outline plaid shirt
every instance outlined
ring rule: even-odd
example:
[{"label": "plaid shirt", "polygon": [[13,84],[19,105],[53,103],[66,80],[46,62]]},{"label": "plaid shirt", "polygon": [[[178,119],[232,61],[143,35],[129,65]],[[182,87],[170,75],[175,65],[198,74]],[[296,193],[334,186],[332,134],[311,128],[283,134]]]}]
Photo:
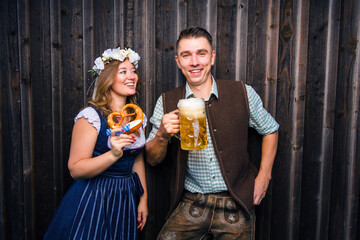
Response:
[{"label": "plaid shirt", "polygon": [[[227,188],[221,173],[219,162],[216,156],[209,130],[208,123],[207,125],[207,139],[208,143],[207,148],[195,151],[189,151],[187,171],[185,181],[185,189],[191,192],[199,192],[205,194],[210,193],[214,193],[223,191],[227,191]],[[275,120],[263,107],[263,103],[259,96],[251,86],[245,85],[248,97],[250,115],[249,120],[249,127],[255,128],[260,135],[267,135],[277,131],[279,127],[278,123]],[[149,141],[154,138],[160,126],[162,118],[164,114],[163,109],[162,95],[157,100],[153,115],[150,119],[150,121],[153,125],[152,130],[146,140]],[[210,95],[207,100],[208,100],[213,93],[216,98],[218,98],[217,84],[213,78],[213,83]],[[185,98],[195,97],[187,83],[186,82],[185,90],[186,88]],[[179,135],[174,136],[179,138]]]}]

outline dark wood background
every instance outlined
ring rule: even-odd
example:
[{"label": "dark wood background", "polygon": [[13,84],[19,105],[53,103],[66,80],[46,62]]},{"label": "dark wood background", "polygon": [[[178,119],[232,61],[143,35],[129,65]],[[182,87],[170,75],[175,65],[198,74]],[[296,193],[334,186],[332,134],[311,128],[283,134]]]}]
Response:
[{"label": "dark wood background", "polygon": [[[270,191],[261,206],[257,208],[257,220],[256,239],[290,240],[295,239],[341,239],[360,239],[359,208],[360,158],[359,82],[360,66],[360,4],[359,0],[173,0],[122,1],[118,0],[0,0],[0,78],[1,82],[0,109],[0,239],[41,239],[63,195],[72,183],[67,166],[73,118],[84,105],[91,94],[92,75],[87,71],[92,68],[94,59],[106,49],[120,46],[134,48],[142,57],[139,66],[141,85],[140,104],[147,115],[151,116],[155,102],[160,93],[185,83],[174,61],[176,39],[180,30],[188,25],[197,25],[207,28],[213,36],[217,56],[213,74],[216,78],[242,80],[253,86],[262,98],[265,106],[280,123],[279,148],[274,167]],[[140,239],[153,240],[162,225],[167,203],[166,166],[147,167],[149,198],[149,219]],[[252,133],[249,151],[256,163],[259,156],[259,137]]]}]

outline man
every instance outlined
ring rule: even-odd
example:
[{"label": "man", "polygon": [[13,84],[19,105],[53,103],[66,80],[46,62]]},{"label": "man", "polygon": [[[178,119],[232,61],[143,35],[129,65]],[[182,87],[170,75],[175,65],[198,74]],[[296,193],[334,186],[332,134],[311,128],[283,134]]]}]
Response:
[{"label": "man", "polygon": [[[201,239],[208,234],[212,234],[215,239],[254,239],[255,218],[253,205],[258,205],[265,196],[271,177],[272,168],[277,148],[279,125],[263,107],[261,99],[252,88],[239,81],[227,81],[215,80],[211,75],[211,68],[215,61],[215,52],[212,48],[212,37],[205,29],[198,27],[190,27],[185,29],[180,33],[176,46],[177,54],[175,58],[178,66],[186,78],[186,85],[166,93],[159,97],[150,121],[153,127],[146,144],[146,159],[152,165],[156,165],[166,159],[173,165],[171,169],[171,209],[172,213],[158,235],[158,239]],[[176,105],[179,99],[191,97],[204,98],[206,105],[208,147],[202,150],[190,151],[181,150],[178,134],[180,129],[180,122]],[[258,174],[252,168],[248,158],[247,147],[248,126],[255,128],[263,136],[261,162]]]}]

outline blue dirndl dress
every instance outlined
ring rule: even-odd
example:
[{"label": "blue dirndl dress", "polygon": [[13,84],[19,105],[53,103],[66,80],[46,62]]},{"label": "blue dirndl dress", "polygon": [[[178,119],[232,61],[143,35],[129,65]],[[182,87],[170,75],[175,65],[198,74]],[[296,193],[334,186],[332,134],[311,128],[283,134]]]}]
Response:
[{"label": "blue dirndl dress", "polygon": [[[143,150],[145,142],[145,136],[143,128],[140,128],[140,134],[135,143],[123,149],[124,152],[122,157],[105,171],[99,175],[92,178],[76,180],[65,195],[50,224],[44,239],[49,240],[82,239],[97,240],[114,239],[130,240],[138,238],[137,223],[137,199],[144,192],[138,175],[132,169],[134,162],[136,156]],[[110,143],[106,133],[106,121],[102,115],[97,111],[100,117],[101,125],[94,151],[93,156],[98,156],[110,150]]]}]

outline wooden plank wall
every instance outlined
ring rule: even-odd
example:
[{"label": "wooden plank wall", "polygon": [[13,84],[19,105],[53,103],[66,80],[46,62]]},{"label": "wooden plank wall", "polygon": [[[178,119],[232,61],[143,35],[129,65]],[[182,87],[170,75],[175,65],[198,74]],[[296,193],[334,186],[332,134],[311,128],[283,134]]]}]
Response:
[{"label": "wooden plank wall", "polygon": [[[359,214],[360,152],[359,109],[360,95],[359,84],[360,62],[360,0],[148,0],[144,1],[96,0],[47,0],[0,0],[0,78],[1,82],[0,101],[0,239],[41,239],[62,197],[72,182],[67,169],[67,162],[74,116],[84,105],[91,94],[92,75],[87,71],[93,66],[93,60],[107,48],[128,46],[135,49],[142,57],[139,66],[141,82],[140,104],[149,117],[160,93],[184,84],[184,79],[174,62],[175,44],[179,30],[190,25],[197,25],[207,28],[214,38],[214,47],[218,53],[212,74],[217,78],[241,80],[253,86],[262,98],[265,106],[281,125],[278,151],[273,172],[273,178],[268,195],[257,211],[256,239],[317,239],[360,239]],[[141,239],[154,239],[162,224],[167,205],[167,167],[163,165],[158,167],[146,166],[149,192],[149,219]],[[260,138],[253,133],[249,138],[253,143],[249,148],[251,156],[258,163]]]}]

